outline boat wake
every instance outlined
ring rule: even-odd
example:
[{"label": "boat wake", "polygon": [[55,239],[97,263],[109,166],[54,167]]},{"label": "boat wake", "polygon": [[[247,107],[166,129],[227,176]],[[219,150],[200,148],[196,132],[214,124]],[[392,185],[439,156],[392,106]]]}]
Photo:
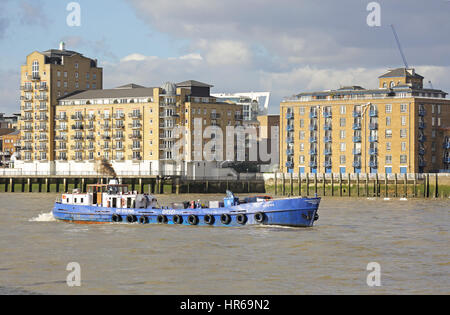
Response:
[{"label": "boat wake", "polygon": [[42,213],[38,215],[38,216],[34,218],[29,220],[29,222],[55,222],[56,220],[54,217],[52,212],[48,212],[50,213]]}]

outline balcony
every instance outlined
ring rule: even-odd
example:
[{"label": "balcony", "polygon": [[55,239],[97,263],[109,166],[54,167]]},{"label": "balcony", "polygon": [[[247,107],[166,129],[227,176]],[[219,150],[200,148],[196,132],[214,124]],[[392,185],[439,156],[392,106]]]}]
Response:
[{"label": "balcony", "polygon": [[132,129],[142,129],[142,124],[138,123],[134,123],[132,124],[128,124],[128,127]]},{"label": "balcony", "polygon": [[21,110],[25,112],[28,112],[33,111],[33,107],[31,106],[21,106]]},{"label": "balcony", "polygon": [[444,157],[444,164],[450,164],[450,157]]},{"label": "balcony", "polygon": [[315,125],[310,125],[309,128],[310,131],[317,131],[317,125],[313,124]]},{"label": "balcony", "polygon": [[293,162],[286,162],[286,167],[289,168],[293,168]]},{"label": "balcony", "polygon": [[25,86],[21,86],[20,89],[21,90],[27,92],[33,91],[33,86],[31,85],[23,85]]},{"label": "balcony", "polygon": [[71,126],[72,130],[83,130],[84,128],[84,126],[82,125],[73,125]]},{"label": "balcony", "polygon": [[55,120],[60,121],[67,121],[67,116],[65,115],[57,115],[56,117],[55,115]]},{"label": "balcony", "polygon": [[117,134],[113,136],[113,139],[116,141],[120,141],[125,139],[124,135]]},{"label": "balcony", "polygon": [[426,116],[426,110],[424,109],[420,109],[419,108],[418,115],[422,117]]},{"label": "balcony", "polygon": [[86,126],[86,130],[91,131],[93,131],[95,129],[95,125],[93,124],[89,124]]},{"label": "balcony", "polygon": [[374,148],[370,148],[372,149],[369,149],[369,154],[372,155],[377,155],[378,153],[378,149]]},{"label": "balcony", "polygon": [[288,125],[286,129],[288,132],[294,131],[294,126],[292,125]]},{"label": "balcony", "polygon": [[332,124],[325,124],[324,126],[324,130],[327,131],[331,131],[332,129]]},{"label": "balcony", "polygon": [[46,95],[38,95],[34,97],[36,98],[34,99],[41,101],[48,101],[48,96]]},{"label": "balcony", "polygon": [[133,135],[129,135],[129,139],[134,140],[138,140],[142,139],[142,135],[138,134],[131,134]]},{"label": "balcony", "polygon": [[94,121],[96,117],[96,116],[92,114],[93,115],[88,115],[86,118],[86,120],[90,121]]},{"label": "balcony", "polygon": [[83,151],[84,149],[84,147],[79,145],[75,146],[71,146],[71,150],[76,151]]},{"label": "balcony", "polygon": [[222,116],[218,113],[211,113],[211,119],[220,119],[221,117]]},{"label": "balcony", "polygon": [[426,154],[424,153],[426,153],[424,148],[419,148],[418,152],[420,156],[421,155],[422,156]]},{"label": "balcony", "polygon": [[71,160],[78,161],[83,161],[83,156],[79,155],[81,156],[73,156],[72,155]]},{"label": "balcony", "polygon": [[95,151],[95,146],[88,146],[87,149],[89,151]]},{"label": "balcony", "polygon": [[142,157],[140,156],[128,156],[129,161],[130,160],[137,161],[141,161],[142,159]]},{"label": "balcony", "polygon": [[21,151],[29,152],[33,150],[32,146],[27,145],[27,146],[22,147]]},{"label": "balcony", "polygon": [[362,153],[361,149],[353,149],[353,155],[361,155],[361,151]]},{"label": "balcony", "polygon": [[378,137],[376,136],[370,136],[369,138],[369,142],[372,143],[378,142]]},{"label": "balcony", "polygon": [[102,140],[110,141],[111,140],[111,136],[107,135],[103,135],[101,136]]},{"label": "balcony", "polygon": [[288,149],[286,152],[286,155],[290,156],[294,155],[294,151],[292,149]]},{"label": "balcony", "polygon": [[372,130],[377,130],[378,128],[378,123],[372,123],[370,124],[369,125],[369,129]]},{"label": "balcony", "polygon": [[286,115],[286,119],[289,120],[294,119],[294,114],[292,113],[287,113]]},{"label": "balcony", "polygon": [[353,163],[353,167],[356,168],[361,168],[361,161],[354,161]]},{"label": "balcony", "polygon": [[130,150],[135,151],[142,151],[142,147],[141,146],[137,146],[131,145],[129,147]]},{"label": "balcony", "polygon": [[243,120],[243,116],[241,115],[235,115],[235,120]]},{"label": "balcony", "polygon": [[359,111],[353,111],[353,117],[361,117],[361,112]]},{"label": "balcony", "polygon": [[101,150],[106,151],[111,151],[111,147],[109,146],[107,146],[103,145],[102,147],[101,145]]},{"label": "balcony", "polygon": [[325,149],[324,151],[324,155],[327,156],[332,155],[332,149]]},{"label": "balcony", "polygon": [[78,141],[83,141],[84,139],[84,137],[82,136],[73,136],[72,135],[71,140]]},{"label": "balcony", "polygon": [[369,112],[369,116],[372,117],[378,117],[378,111],[376,110],[370,110]]},{"label": "balcony", "polygon": [[310,137],[309,142],[312,143],[317,143],[317,137]]},{"label": "balcony", "polygon": [[67,131],[67,126],[65,125],[60,125],[55,127],[56,131]]},{"label": "balcony", "polygon": [[101,125],[101,129],[104,130],[110,130],[111,129],[111,125]]},{"label": "balcony", "polygon": [[425,167],[426,165],[426,161],[424,160],[419,160],[419,167]]},{"label": "balcony", "polygon": [[326,118],[331,118],[332,116],[332,112],[328,111],[324,111],[323,113],[323,117]]},{"label": "balcony", "polygon": [[113,115],[113,118],[117,120],[121,120],[125,119],[125,114],[123,113],[117,113]]},{"label": "balcony", "polygon": [[309,166],[313,168],[316,168],[317,166],[317,162],[315,161],[310,161]]},{"label": "balcony", "polygon": [[33,121],[33,117],[31,116],[23,116],[25,117],[21,117],[20,120],[26,122],[31,122]]},{"label": "balcony", "polygon": [[110,120],[111,118],[111,116],[109,115],[102,114],[101,117],[103,120]]},{"label": "balcony", "polygon": [[370,167],[373,168],[377,168],[378,166],[378,162],[376,161],[370,161],[369,164]]},{"label": "balcony", "polygon": [[135,112],[131,113],[127,116],[130,118],[135,119],[141,119],[142,117],[141,113]]},{"label": "balcony", "polygon": [[46,137],[38,137],[36,140],[40,142],[47,142],[48,140],[48,138]]},{"label": "balcony", "polygon": [[426,124],[423,122],[419,122],[418,124],[418,128],[421,129],[425,129],[426,128]]},{"label": "balcony", "polygon": [[443,148],[448,150],[449,148],[450,150],[450,142],[446,142],[443,144]]},{"label": "balcony", "polygon": [[317,112],[310,112],[310,118],[317,118],[318,117]]},{"label": "balcony", "polygon": [[33,127],[31,126],[24,126],[22,129],[25,131],[33,131]]},{"label": "balcony", "polygon": [[325,136],[324,138],[324,142],[327,143],[331,143],[332,141],[332,137],[330,136]]},{"label": "balcony", "polygon": [[123,125],[113,125],[113,129],[116,130],[122,130],[126,127]]},{"label": "balcony", "polygon": [[362,139],[361,136],[354,136],[353,138],[353,142],[356,143],[361,143]]},{"label": "balcony", "polygon": [[353,130],[361,130],[361,123],[354,123],[353,126]]},{"label": "balcony", "polygon": [[118,145],[114,145],[112,148],[113,150],[120,151],[124,151],[125,149],[125,147],[123,145],[119,146]]},{"label": "balcony", "polygon": [[327,168],[331,168],[332,166],[332,162],[330,161],[325,161],[324,163],[324,167]]},{"label": "balcony", "polygon": [[88,135],[87,137],[86,135],[86,140],[89,140],[94,141],[95,140],[95,136],[93,135]]},{"label": "balcony", "polygon": [[46,121],[44,122],[48,121],[48,116],[38,116],[34,119],[37,121]]},{"label": "balcony", "polygon": [[40,75],[38,74],[32,74],[34,75],[29,76],[31,75],[28,76],[28,80],[35,81],[39,81],[40,79]]},{"label": "balcony", "polygon": [[55,137],[55,140],[58,141],[66,141],[68,140],[67,136],[63,136],[59,135]]},{"label": "balcony", "polygon": [[286,140],[287,143],[294,143],[294,138],[292,137],[288,137]]},{"label": "balcony", "polygon": [[423,135],[418,137],[418,141],[422,143],[426,141],[427,138],[425,138],[427,137]]},{"label": "balcony", "polygon": [[48,86],[45,84],[41,84],[37,86],[37,89],[40,91],[46,91],[48,90]]},{"label": "balcony", "polygon": [[79,121],[83,120],[83,115],[72,115],[71,118],[73,120]]},{"label": "balcony", "polygon": [[46,132],[48,130],[46,126],[40,126],[36,128],[38,129],[37,130],[41,132]]},{"label": "balcony", "polygon": [[55,147],[55,150],[58,151],[67,151],[67,146],[59,146]]},{"label": "balcony", "polygon": [[309,151],[310,155],[317,155],[318,152],[317,149],[312,149]]},{"label": "balcony", "polygon": [[37,109],[39,111],[47,111],[49,109],[48,106],[44,105],[40,106],[38,106]]}]

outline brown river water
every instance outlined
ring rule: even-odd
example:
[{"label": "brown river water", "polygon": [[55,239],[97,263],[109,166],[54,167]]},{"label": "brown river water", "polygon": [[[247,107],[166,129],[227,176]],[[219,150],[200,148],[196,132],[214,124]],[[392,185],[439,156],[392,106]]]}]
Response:
[{"label": "brown river water", "polygon": [[[319,208],[320,219],[313,228],[254,227],[224,228],[171,226],[127,224],[79,225],[54,221],[50,213],[56,194],[0,194],[0,294],[230,294],[234,295],[259,294],[450,294],[450,216],[450,200],[410,200],[324,199]],[[369,273],[366,269],[369,262],[378,262],[381,268],[381,287],[368,287],[366,280]],[[66,268],[71,261],[81,265],[81,287],[69,287],[65,281],[69,273]],[[204,201],[217,199],[224,196],[200,195],[158,196],[160,203],[196,199]]]}]

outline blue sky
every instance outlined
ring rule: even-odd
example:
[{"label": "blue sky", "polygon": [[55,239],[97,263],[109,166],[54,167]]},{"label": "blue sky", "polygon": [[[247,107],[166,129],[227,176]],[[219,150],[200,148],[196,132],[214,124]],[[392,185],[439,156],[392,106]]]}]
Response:
[{"label": "blue sky", "polygon": [[193,79],[214,84],[213,92],[272,91],[270,113],[277,113],[282,97],[305,91],[339,88],[343,85],[357,84],[368,88],[377,87],[377,77],[390,68],[403,66],[389,24],[395,23],[409,63],[425,78],[425,82],[432,81],[434,87],[450,91],[450,35],[450,1],[440,0],[380,0],[382,26],[370,27],[366,24],[368,0],[226,0],[77,0],[81,7],[81,27],[69,27],[66,22],[68,0],[0,0],[0,83],[0,112],[10,113],[18,110],[19,78],[20,65],[25,61],[25,56],[35,50],[42,51],[57,47],[61,39],[67,43],[67,49],[76,50],[91,58],[96,58],[104,69],[104,87],[108,88],[132,82],[148,86],[158,86],[167,81],[181,81]]}]

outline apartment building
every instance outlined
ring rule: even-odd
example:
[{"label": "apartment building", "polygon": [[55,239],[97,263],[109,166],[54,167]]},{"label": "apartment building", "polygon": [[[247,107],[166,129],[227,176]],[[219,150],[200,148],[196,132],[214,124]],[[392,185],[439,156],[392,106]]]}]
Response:
[{"label": "apartment building", "polygon": [[[205,144],[211,141],[212,136],[204,137],[205,131],[208,126],[220,128],[226,136],[226,127],[240,125],[242,121],[242,113],[240,107],[234,104],[218,103],[215,98],[210,96],[210,85],[193,80],[176,84],[167,82],[161,87],[146,88],[135,84],[130,84],[113,89],[91,90],[74,93],[60,98],[54,109],[54,160],[52,164],[54,172],[95,172],[101,160],[105,159],[112,162],[114,168],[119,172],[138,172],[163,173],[167,174],[193,172],[194,164],[200,164],[197,168],[211,166],[204,161],[203,150]],[[200,148],[195,152],[195,131],[200,135]],[[179,150],[179,157],[173,156],[178,141],[184,141]],[[224,140],[216,145],[226,148]]]},{"label": "apartment building", "polygon": [[20,135],[19,130],[4,129],[0,129],[0,164],[3,166],[9,165],[12,157],[16,153],[20,150]]},{"label": "apartment building", "polygon": [[282,170],[286,172],[315,173],[406,173],[436,172],[448,167],[448,161],[445,157],[446,140],[444,134],[440,129],[450,124],[450,100],[446,99],[447,93],[440,90],[424,88],[423,78],[412,69],[399,68],[390,71],[379,77],[379,89],[365,89],[359,86],[352,86],[327,91],[302,93],[284,99],[281,104],[281,119],[280,126],[281,134],[280,157]]},{"label": "apartment building", "polygon": [[22,158],[26,162],[36,164],[32,166],[28,165],[29,168],[48,170],[49,162],[55,161],[55,132],[55,110],[59,98],[66,96],[73,92],[85,90],[97,90],[102,89],[103,81],[102,68],[97,67],[97,61],[86,57],[79,53],[65,49],[65,44],[61,43],[59,49],[53,49],[42,52],[35,51],[27,56],[25,65],[21,66],[21,94],[20,98],[21,104],[21,115],[19,126],[21,132]]}]

